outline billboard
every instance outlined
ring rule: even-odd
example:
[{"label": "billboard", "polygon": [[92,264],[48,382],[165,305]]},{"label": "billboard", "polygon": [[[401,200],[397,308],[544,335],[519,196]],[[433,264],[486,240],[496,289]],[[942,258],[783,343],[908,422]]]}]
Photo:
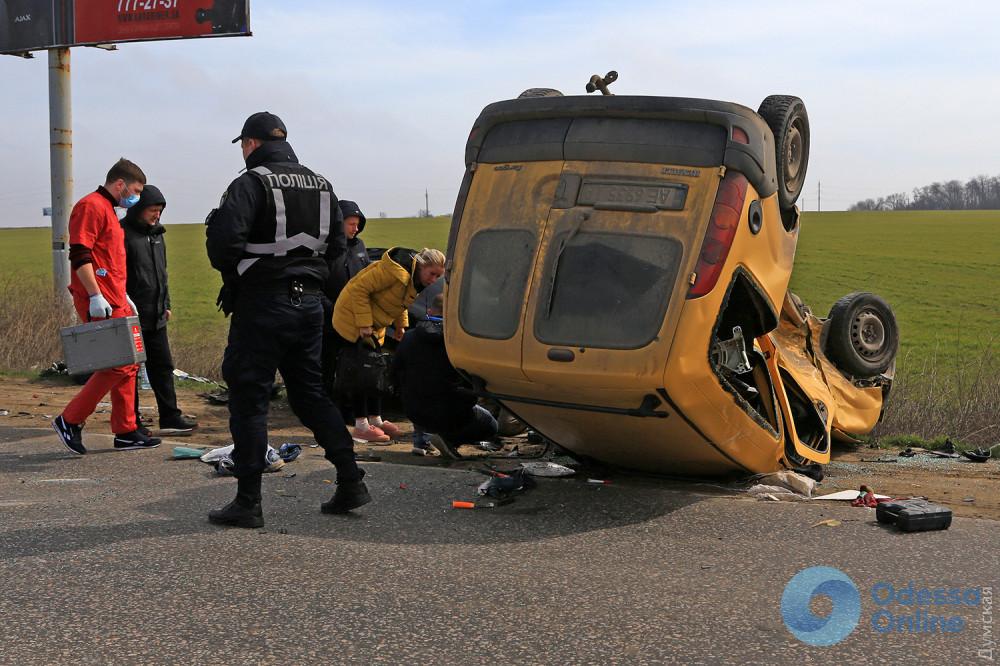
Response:
[{"label": "billboard", "polygon": [[249,36],[249,0],[0,0],[0,54],[19,54],[40,49],[124,42],[221,36]]}]

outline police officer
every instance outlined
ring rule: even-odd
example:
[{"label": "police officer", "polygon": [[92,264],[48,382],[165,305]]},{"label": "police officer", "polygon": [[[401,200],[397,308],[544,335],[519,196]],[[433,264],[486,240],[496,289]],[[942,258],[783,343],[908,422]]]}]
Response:
[{"label": "police officer", "polygon": [[324,449],[326,458],[337,467],[337,489],[332,499],[321,506],[323,513],[344,513],[372,501],[354,456],[352,439],[340,414],[323,390],[320,359],[323,321],[320,293],[331,263],[344,251],[345,245],[337,197],[326,179],[300,164],[288,141],[284,123],[276,115],[262,111],[248,117],[238,138],[248,171],[231,183],[218,207],[207,218],[207,250],[212,266],[221,273],[224,285],[219,300],[222,310],[233,317],[221,371],[229,389],[230,429],[234,444],[233,457],[238,484],[236,498],[224,508],[209,512],[210,523],[242,527],[262,527],[261,475],[266,463],[268,407],[276,370],[281,370],[292,410]]}]

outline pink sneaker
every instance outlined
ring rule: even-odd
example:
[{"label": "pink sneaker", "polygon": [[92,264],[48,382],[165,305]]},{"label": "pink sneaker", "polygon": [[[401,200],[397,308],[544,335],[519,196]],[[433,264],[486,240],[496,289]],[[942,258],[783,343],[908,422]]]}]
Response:
[{"label": "pink sneaker", "polygon": [[401,429],[393,423],[383,420],[379,428],[392,439],[397,439],[401,437],[403,433]]},{"label": "pink sneaker", "polygon": [[378,427],[370,426],[368,429],[363,431],[357,428],[353,429],[353,438],[359,440],[367,442],[390,442],[390,437]]}]

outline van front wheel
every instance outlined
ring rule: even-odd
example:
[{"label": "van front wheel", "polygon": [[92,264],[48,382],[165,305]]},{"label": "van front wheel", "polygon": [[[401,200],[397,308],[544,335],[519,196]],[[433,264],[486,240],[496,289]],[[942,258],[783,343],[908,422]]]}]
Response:
[{"label": "van front wheel", "polygon": [[781,209],[791,209],[800,195],[804,184],[808,163],[810,140],[810,134],[808,118],[804,104],[800,98],[786,95],[774,95],[764,98],[757,112],[767,123],[774,135],[779,204]]}]

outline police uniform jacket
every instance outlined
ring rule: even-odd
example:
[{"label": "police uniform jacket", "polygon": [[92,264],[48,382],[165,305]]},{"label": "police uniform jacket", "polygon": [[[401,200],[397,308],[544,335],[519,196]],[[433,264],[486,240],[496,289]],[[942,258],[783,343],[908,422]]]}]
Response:
[{"label": "police uniform jacket", "polygon": [[[211,265],[221,273],[226,287],[250,290],[279,285],[296,278],[318,288],[328,280],[330,263],[341,255],[345,248],[342,219],[337,198],[324,178],[302,167],[287,141],[266,141],[246,158],[247,171],[230,184],[219,205],[206,220],[206,246]],[[280,190],[280,201],[274,191]]]}]

